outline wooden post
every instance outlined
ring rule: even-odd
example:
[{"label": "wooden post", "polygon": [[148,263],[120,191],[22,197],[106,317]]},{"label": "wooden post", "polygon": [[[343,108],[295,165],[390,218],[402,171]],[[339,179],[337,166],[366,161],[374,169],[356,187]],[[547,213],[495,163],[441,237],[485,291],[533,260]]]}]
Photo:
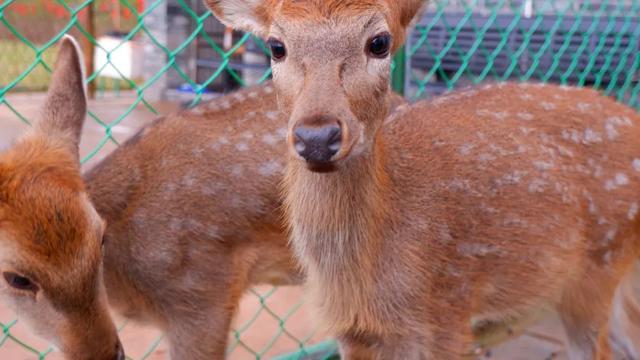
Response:
[{"label": "wooden post", "polygon": [[[86,20],[85,29],[92,39],[83,36],[83,48],[86,76],[92,75],[95,71],[94,60],[95,47],[94,43],[96,36],[94,18],[94,2],[91,2],[86,9]],[[87,85],[88,92],[88,96],[91,100],[95,97],[96,85],[96,81],[94,80]]]}]

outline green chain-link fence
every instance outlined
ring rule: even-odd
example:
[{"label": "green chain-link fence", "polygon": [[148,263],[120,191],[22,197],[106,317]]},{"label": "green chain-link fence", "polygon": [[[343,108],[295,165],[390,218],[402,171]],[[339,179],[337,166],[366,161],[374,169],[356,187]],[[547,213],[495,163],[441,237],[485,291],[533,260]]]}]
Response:
[{"label": "green chain-link fence", "polygon": [[[24,102],[28,103],[32,92],[46,89],[55,53],[53,45],[64,33],[71,33],[81,39],[86,49],[91,43],[106,62],[97,61],[93,72],[88,75],[88,82],[97,88],[97,103],[121,89],[118,112],[100,115],[90,108],[90,118],[104,131],[91,150],[82,155],[85,163],[97,159],[111,146],[118,144],[116,129],[131,120],[132,114],[146,111],[150,117],[163,111],[162,100],[179,100],[191,106],[210,96],[267,80],[270,76],[264,44],[250,35],[230,32],[220,25],[198,0],[3,0],[0,9],[0,129],[28,126],[30,117],[21,107]],[[505,0],[455,1],[438,0],[433,2],[418,24],[403,53],[395,58],[393,87],[412,99],[427,97],[465,85],[479,83],[487,79],[556,82],[581,86],[592,86],[636,108],[640,108],[640,0],[618,1]],[[312,334],[300,334],[288,328],[288,320],[298,312],[299,304],[285,311],[276,311],[269,302],[278,289],[252,291],[248,296],[258,310],[237,326],[231,335],[229,356],[241,358],[265,358],[276,341],[287,338],[293,351],[301,351],[285,358],[295,358],[310,352],[320,354],[318,358],[326,358],[336,349],[332,343],[308,348]],[[0,310],[0,359],[8,343],[25,350],[20,358],[52,358],[52,349],[47,346],[36,346],[14,330],[19,322]],[[260,348],[245,342],[246,334],[261,316],[271,318],[277,327]],[[143,54],[133,62],[142,63],[140,72],[118,69],[117,53],[128,46]],[[155,357],[162,342],[162,337],[150,341],[142,359]],[[119,30],[118,34],[110,34],[111,46],[104,41],[110,30]],[[91,7],[94,21],[88,21]]]}]

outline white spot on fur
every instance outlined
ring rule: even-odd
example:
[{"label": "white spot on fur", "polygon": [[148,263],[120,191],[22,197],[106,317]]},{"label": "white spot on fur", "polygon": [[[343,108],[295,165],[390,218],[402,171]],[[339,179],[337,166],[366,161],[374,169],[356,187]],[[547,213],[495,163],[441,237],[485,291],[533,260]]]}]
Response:
[{"label": "white spot on fur", "polygon": [[523,177],[527,175],[527,171],[522,171],[516,170],[512,172],[504,175],[502,178],[505,184],[519,184]]},{"label": "white spot on fur", "polygon": [[279,128],[276,132],[276,133],[280,138],[285,139],[287,135],[288,131],[287,128],[286,128],[282,127],[284,128]]},{"label": "white spot on fur", "polygon": [[464,156],[468,156],[474,148],[476,146],[473,144],[463,144],[459,149],[459,153]]},{"label": "white spot on fur", "polygon": [[249,98],[250,98],[254,99],[258,97],[258,93],[254,91],[253,91],[248,94]]},{"label": "white spot on fur", "polygon": [[279,119],[279,112],[277,111],[269,111],[265,113],[266,117],[270,120],[272,120],[274,121]]},{"label": "white spot on fur", "polygon": [[622,186],[628,185],[629,183],[629,179],[626,174],[622,173],[617,173],[614,178],[606,181],[605,184],[605,190],[610,191]]},{"label": "white spot on fur", "polygon": [[557,149],[559,154],[566,157],[573,158],[574,156],[573,152],[567,148],[560,145],[556,145]]},{"label": "white spot on fur", "polygon": [[629,184],[629,178],[623,173],[617,173],[615,177],[615,181],[618,186],[623,186]]},{"label": "white spot on fur", "polygon": [[207,227],[206,234],[211,238],[215,238],[217,239],[221,237],[220,234],[220,229],[218,226],[214,225],[210,225]]},{"label": "white spot on fur", "polygon": [[190,113],[194,115],[203,115],[205,112],[205,108],[202,106],[197,106],[189,110],[189,114]]},{"label": "white spot on fur", "polygon": [[432,145],[435,147],[441,147],[445,145],[446,144],[443,140],[437,139],[432,141]]},{"label": "white spot on fur", "polygon": [[640,172],[640,159],[634,159],[632,162],[632,166],[635,171]]},{"label": "white spot on fur", "polygon": [[254,135],[250,132],[246,131],[248,132],[244,132],[241,136],[245,139],[253,139]]},{"label": "white spot on fur", "polygon": [[484,109],[479,109],[481,110],[477,110],[476,113],[477,115],[483,117],[490,116],[492,112],[488,110]]},{"label": "white spot on fur", "polygon": [[494,215],[498,213],[498,210],[495,208],[490,206],[483,202],[480,207],[481,207],[482,210],[487,213],[490,214]]},{"label": "white spot on fur", "polygon": [[633,124],[631,120],[627,117],[620,117],[614,116],[606,119],[606,123],[611,123],[615,125],[622,126],[632,126]]},{"label": "white spot on fur", "polygon": [[588,112],[591,108],[591,104],[587,103],[578,103],[577,105],[577,109],[582,112]]},{"label": "white spot on fur", "polygon": [[207,105],[208,109],[212,111],[216,111],[219,110],[219,106],[217,101],[214,100],[214,101],[209,102]]},{"label": "white spot on fur", "polygon": [[543,171],[549,170],[554,168],[555,166],[554,164],[549,162],[543,161],[533,161],[534,165],[538,170]]},{"label": "white spot on fur", "polygon": [[231,108],[231,102],[230,104],[229,100],[224,99],[220,104],[220,107],[225,110],[227,110]]},{"label": "white spot on fur", "polygon": [[242,102],[246,100],[246,98],[242,92],[235,92],[233,96],[237,101]]},{"label": "white spot on fur", "polygon": [[272,146],[276,144],[279,140],[274,135],[270,134],[266,134],[262,136],[262,141],[266,144]]},{"label": "white spot on fur", "polygon": [[520,127],[520,131],[525,135],[527,135],[533,131],[533,129],[525,127]]},{"label": "white spot on fur", "polygon": [[518,114],[517,112],[517,117],[522,120],[526,121],[530,121],[534,119],[534,115],[530,113],[526,112],[519,112]]},{"label": "white spot on fur", "polygon": [[614,140],[619,137],[619,134],[613,123],[606,123],[605,126],[606,133],[609,140]]},{"label": "white spot on fur", "polygon": [[211,147],[213,150],[217,150],[221,148],[224,145],[230,144],[228,138],[224,136],[220,136],[217,140],[217,141],[212,144]]},{"label": "white spot on fur", "polygon": [[232,175],[237,176],[241,176],[244,170],[243,166],[239,164],[234,164],[233,166],[232,164],[230,171]]},{"label": "white spot on fur", "polygon": [[454,240],[451,234],[449,226],[445,223],[441,223],[438,227],[439,236],[438,241],[441,243],[445,244],[450,243]]},{"label": "white spot on fur", "polygon": [[602,242],[603,242],[604,245],[608,245],[612,243],[615,239],[617,234],[617,228],[613,228],[609,230],[608,230],[604,237]]},{"label": "white spot on fur", "polygon": [[504,226],[509,226],[520,227],[524,228],[528,227],[528,221],[517,216],[513,215],[509,215],[503,219],[502,224]]},{"label": "white spot on fur", "polygon": [[260,174],[264,176],[273,176],[278,174],[282,172],[283,168],[283,167],[279,162],[275,160],[270,161],[262,164],[258,169]]},{"label": "white spot on fur", "polygon": [[522,100],[528,101],[533,99],[533,96],[529,94],[524,93],[526,94],[521,94],[520,97]]},{"label": "white spot on fur", "polygon": [[489,162],[497,159],[496,158],[496,157],[492,155],[487,153],[483,153],[478,156],[478,160],[481,162]]},{"label": "white spot on fur", "polygon": [[507,119],[509,115],[509,113],[505,111],[500,111],[502,112],[495,112],[492,114],[494,118],[501,121]]},{"label": "white spot on fur", "polygon": [[541,104],[540,104],[542,108],[548,111],[554,110],[558,107],[553,103],[547,102],[541,102]]},{"label": "white spot on fur", "polygon": [[629,220],[634,220],[638,213],[640,209],[638,202],[633,202],[630,206],[628,211],[627,216]]},{"label": "white spot on fur", "polygon": [[547,182],[541,179],[533,179],[529,185],[528,190],[531,193],[539,193],[544,192],[546,185],[547,187]]},{"label": "white spot on fur", "polygon": [[266,86],[265,88],[264,86],[264,91],[266,94],[270,94],[274,92],[274,88],[271,86]]},{"label": "white spot on fur", "polygon": [[497,246],[489,244],[473,243],[460,243],[457,247],[457,251],[464,256],[468,256],[481,257],[494,253],[500,252],[500,250]]},{"label": "white spot on fur", "polygon": [[191,187],[195,185],[196,181],[195,175],[192,173],[187,173],[182,179],[181,183],[182,185],[187,187]]},{"label": "white spot on fur", "polygon": [[597,143],[602,142],[602,138],[601,134],[589,128],[587,128],[584,133],[584,135],[583,144],[588,145],[593,143]]},{"label": "white spot on fur", "polygon": [[249,145],[247,143],[243,142],[240,142],[236,144],[235,147],[238,151],[247,151],[249,149]]}]

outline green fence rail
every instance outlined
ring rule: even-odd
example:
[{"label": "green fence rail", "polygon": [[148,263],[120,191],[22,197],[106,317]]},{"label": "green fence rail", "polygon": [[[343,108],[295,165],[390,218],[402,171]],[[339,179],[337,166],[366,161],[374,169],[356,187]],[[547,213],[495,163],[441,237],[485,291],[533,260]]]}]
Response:
[{"label": "green fence rail", "polygon": [[[122,111],[112,117],[98,116],[90,108],[89,117],[105,130],[102,138],[91,151],[83,154],[83,163],[89,162],[103,152],[110,143],[118,145],[113,129],[129,120],[133,111],[143,109],[153,114],[161,113],[156,104],[174,94],[193,107],[212,93],[224,93],[239,87],[262,82],[270,78],[270,71],[264,61],[267,51],[262,41],[247,34],[224,34],[224,30],[198,0],[68,0],[4,0],[0,5],[0,123],[0,128],[28,126],[30,119],[17,104],[23,93],[46,90],[55,54],[55,43],[67,32],[81,39],[85,47],[92,43],[96,51],[105,53],[107,61],[88,74],[88,84],[95,84],[99,96],[120,90]],[[521,0],[450,1],[439,0],[432,3],[394,64],[393,88],[412,99],[428,97],[463,86],[490,80],[540,81],[593,87],[633,107],[640,108],[640,0],[623,1]],[[297,334],[288,329],[287,321],[299,308],[299,304],[283,313],[274,311],[267,302],[278,290],[274,288],[265,292],[252,291],[250,295],[259,305],[259,311],[245,323],[238,325],[230,336],[229,356],[264,358],[274,343],[283,337],[292,341],[291,353],[279,359],[301,358],[312,352],[318,358],[330,358],[335,352],[335,343],[310,344],[310,334]],[[47,359],[52,353],[52,347],[37,347],[14,332],[18,323],[11,315],[0,315],[0,359],[9,342],[25,350],[21,358]],[[104,75],[114,63],[111,55],[129,44],[142,44],[144,73],[130,77],[118,69],[116,79],[107,79]],[[255,323],[255,319],[267,314],[278,326],[263,347],[254,348],[243,341],[245,334]],[[114,28],[122,33],[118,46],[107,48],[100,40],[101,36]],[[150,342],[142,359],[152,356],[162,341],[162,337]],[[118,6],[116,19],[104,14],[115,13],[104,6]],[[258,61],[247,65],[251,50]],[[90,22],[87,15],[91,6],[96,17]],[[232,41],[223,46],[225,36]]]}]

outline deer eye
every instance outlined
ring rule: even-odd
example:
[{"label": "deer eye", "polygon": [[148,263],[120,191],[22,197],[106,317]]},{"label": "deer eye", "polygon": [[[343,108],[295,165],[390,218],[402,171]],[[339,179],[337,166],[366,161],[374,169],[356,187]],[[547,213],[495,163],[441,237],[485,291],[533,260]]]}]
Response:
[{"label": "deer eye", "polygon": [[367,51],[370,56],[377,58],[384,58],[389,55],[390,51],[391,43],[391,36],[388,32],[384,32],[375,36],[369,40],[367,47]]},{"label": "deer eye", "polygon": [[28,291],[37,292],[38,288],[36,284],[34,284],[31,280],[27,278],[11,272],[3,272],[3,276],[8,285],[15,289],[24,291]]},{"label": "deer eye", "polygon": [[274,38],[270,38],[267,43],[270,49],[272,58],[276,61],[278,61],[283,60],[286,56],[286,48],[283,42]]}]

